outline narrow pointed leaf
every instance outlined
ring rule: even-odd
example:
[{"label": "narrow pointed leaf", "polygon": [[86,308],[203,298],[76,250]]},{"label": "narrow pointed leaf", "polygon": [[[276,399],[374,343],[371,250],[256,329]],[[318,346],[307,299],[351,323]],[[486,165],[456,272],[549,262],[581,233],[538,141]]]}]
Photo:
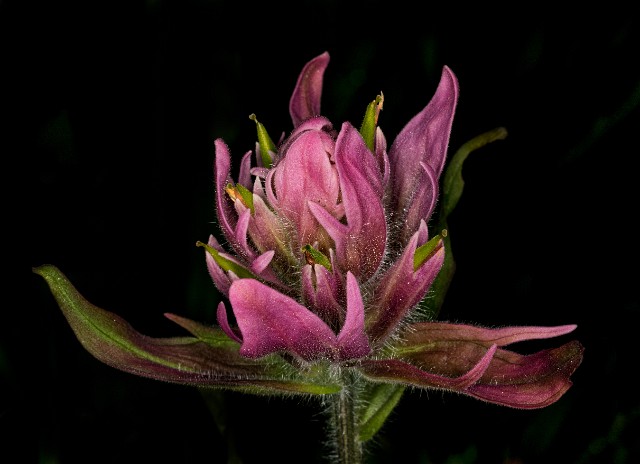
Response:
[{"label": "narrow pointed leaf", "polygon": [[368,148],[375,154],[375,143],[379,114],[383,106],[383,96],[379,94],[367,107],[366,113],[360,128],[360,132]]},{"label": "narrow pointed leaf", "polygon": [[428,315],[429,320],[436,319],[445,300],[446,295],[456,270],[456,264],[452,250],[451,239],[448,231],[445,227],[447,233],[442,235],[443,247],[445,250],[443,263],[434,281],[431,286],[431,291],[429,297],[422,300],[419,304],[421,313]]},{"label": "narrow pointed leaf", "polygon": [[203,247],[212,257],[218,265],[225,271],[230,271],[240,278],[255,278],[255,275],[247,269],[235,262],[225,257],[213,247],[200,241],[196,241],[196,246]]},{"label": "narrow pointed leaf", "polygon": [[426,243],[416,248],[414,256],[414,271],[416,271],[436,250],[442,247],[441,239],[447,235],[447,231],[443,230],[441,233],[432,238]]},{"label": "narrow pointed leaf", "polygon": [[440,215],[440,221],[445,221],[454,209],[461,197],[464,186],[464,180],[462,176],[463,165],[470,153],[494,141],[506,138],[507,134],[506,128],[501,127],[492,130],[479,135],[468,141],[460,147],[451,159],[445,171],[443,180],[442,195],[443,206]]},{"label": "narrow pointed leaf", "polygon": [[258,121],[256,116],[253,113],[250,117],[255,122],[257,127],[258,143],[260,148],[260,152],[262,163],[265,168],[271,168],[273,162],[273,158],[272,154],[277,153],[277,148],[275,144],[272,140],[263,124]]},{"label": "narrow pointed leaf", "polygon": [[359,435],[362,442],[368,441],[378,432],[399,402],[405,390],[405,386],[401,384],[381,383],[367,383],[365,391],[362,395],[362,403],[365,405],[361,412]]},{"label": "narrow pointed leaf", "polygon": [[64,315],[81,343],[88,352],[104,363],[120,370],[140,376],[175,383],[204,387],[213,387],[237,390],[255,394],[298,393],[324,394],[337,392],[340,387],[316,378],[309,378],[294,372],[284,361],[277,357],[266,358],[260,361],[250,360],[238,355],[239,344],[227,337],[220,329],[209,327],[175,316],[169,317],[197,336],[191,337],[154,338],[139,333],[127,322],[115,314],[93,305],[83,297],[60,270],[52,265],[43,265],[32,270],[44,278]]},{"label": "narrow pointed leaf", "polygon": [[[447,230],[449,226],[447,219],[455,208],[462,194],[464,183],[462,172],[464,162],[470,153],[493,141],[504,139],[507,135],[506,129],[500,127],[482,134],[462,145],[448,163],[443,177],[442,196],[442,205],[438,219],[438,229]],[[445,260],[441,270],[432,286],[433,292],[433,297],[420,303],[424,312],[435,318],[438,314],[441,308],[455,272],[456,265],[449,235],[443,236],[446,251]]]}]

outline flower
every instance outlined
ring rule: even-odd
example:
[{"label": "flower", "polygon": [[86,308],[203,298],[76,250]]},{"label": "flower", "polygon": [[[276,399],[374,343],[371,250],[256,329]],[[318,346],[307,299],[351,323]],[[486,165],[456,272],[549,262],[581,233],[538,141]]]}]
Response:
[{"label": "flower", "polygon": [[370,386],[390,386],[392,390],[371,389],[372,394],[393,396],[405,386],[456,392],[499,405],[527,409],[540,408],[556,402],[571,386],[570,377],[583,359],[583,346],[576,340],[526,356],[503,348],[520,341],[558,337],[572,332],[577,326],[492,328],[430,320],[421,317],[421,302],[431,303],[432,317],[450,281],[453,267],[446,221],[461,192],[461,161],[477,146],[505,136],[502,129],[481,136],[459,150],[446,172],[440,209],[436,208],[458,94],[458,82],[451,69],[445,66],[433,98],[399,133],[389,148],[378,121],[384,100],[382,94],[370,103],[360,128],[345,121],[338,129],[321,112],[320,100],[329,54],[325,52],[305,64],[288,105],[294,130],[275,144],[254,114],[258,135],[256,146],[241,157],[238,181],[231,179],[231,151],[222,139],[215,140],[216,210],[224,244],[211,234],[207,243],[197,242],[204,248],[208,273],[227,302],[219,302],[216,328],[173,314],[165,315],[191,333],[191,337],[153,338],[139,333],[123,319],[86,301],[59,269],[49,264],[34,269],[47,283],[80,342],[99,360],[133,374],[182,384],[233,389],[251,393],[332,394],[344,388],[339,373],[348,372]]}]

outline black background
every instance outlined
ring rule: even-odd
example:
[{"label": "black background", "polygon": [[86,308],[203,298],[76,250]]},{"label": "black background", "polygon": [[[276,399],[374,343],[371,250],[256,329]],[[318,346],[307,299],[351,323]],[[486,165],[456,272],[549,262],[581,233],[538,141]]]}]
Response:
[{"label": "black background", "polygon": [[321,462],[324,421],[319,405],[312,401],[219,394],[227,414],[222,433],[197,390],[136,377],[102,365],[82,349],[33,266],[55,263],[89,300],[128,319],[139,331],[152,336],[183,335],[183,331],[161,315],[169,311],[212,324],[219,299],[195,242],[215,232],[212,140],[223,136],[237,161],[255,143],[255,125],[247,116],[254,112],[274,137],[291,128],[287,102],[303,64],[326,50],[332,55],[325,77],[322,111],[337,125],[346,119],[359,124],[366,105],[382,90],[386,100],[380,123],[389,141],[432,98],[443,64],[452,67],[460,82],[460,98],[450,142],[450,154],[473,136],[502,125],[510,135],[472,154],[464,166],[465,192],[448,225],[458,268],[440,319],[489,325],[534,325],[579,324],[575,334],[541,344],[548,347],[577,337],[587,348],[569,393],[550,407],[534,411],[511,410],[452,394],[408,392],[371,448],[371,463],[631,463],[640,460],[638,441],[640,405],[636,393],[638,294],[638,205],[637,172],[640,89],[640,23],[637,8],[600,5],[597,10],[563,11],[516,7],[390,2],[301,1],[287,7],[272,2],[151,1],[99,1],[0,2],[4,257],[3,298],[0,340],[0,461],[25,463],[242,462]]}]

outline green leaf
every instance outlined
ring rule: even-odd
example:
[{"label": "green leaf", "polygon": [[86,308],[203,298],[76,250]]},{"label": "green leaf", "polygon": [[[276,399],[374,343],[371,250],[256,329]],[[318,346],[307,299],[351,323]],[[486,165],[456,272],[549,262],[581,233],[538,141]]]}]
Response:
[{"label": "green leaf", "polygon": [[377,96],[375,100],[370,103],[367,107],[363,121],[361,125],[360,132],[369,150],[375,153],[375,136],[378,123],[379,114],[382,109],[384,99],[382,94]]},{"label": "green leaf", "polygon": [[417,248],[414,254],[414,271],[420,268],[420,267],[434,252],[438,247],[442,239],[448,235],[446,229],[439,234],[431,238],[428,242]]},{"label": "green leaf", "polygon": [[296,370],[279,356],[274,355],[255,360],[244,358],[238,352],[239,344],[227,337],[221,329],[208,326],[171,314],[165,315],[196,336],[194,337],[153,338],[139,333],[127,322],[117,315],[93,305],[83,297],[60,270],[52,265],[43,265],[32,270],[44,278],[64,315],[78,339],[86,350],[99,360],[117,369],[140,376],[169,382],[200,387],[220,388],[256,394],[327,394],[339,391],[340,386],[325,380],[324,371],[316,369],[303,372]]},{"label": "green leaf", "polygon": [[204,247],[207,251],[213,258],[220,267],[225,271],[231,271],[240,278],[257,278],[253,273],[244,267],[233,261],[224,257],[214,248],[200,241],[197,241],[195,246]]},{"label": "green leaf", "polygon": [[259,144],[262,162],[264,167],[271,168],[273,161],[272,152],[273,154],[277,153],[277,148],[275,144],[270,137],[265,127],[262,123],[258,122],[257,118],[255,114],[252,114],[248,117],[256,123],[257,127],[258,142]]},{"label": "green leaf", "polygon": [[330,261],[328,257],[308,244],[304,246],[301,250],[305,255],[306,259],[309,264],[319,264],[323,266],[330,272],[332,271],[332,266]]},{"label": "green leaf", "polygon": [[245,207],[249,208],[252,214],[256,213],[255,212],[253,201],[253,193],[241,184],[231,185],[233,184],[228,184],[225,188],[225,190],[230,197],[234,200],[239,199]]},{"label": "green leaf", "polygon": [[451,159],[444,174],[442,192],[442,206],[440,210],[437,227],[441,230],[448,230],[447,234],[444,236],[445,258],[443,265],[430,290],[430,297],[420,302],[420,308],[432,318],[437,316],[443,303],[454,274],[456,266],[452,250],[450,232],[447,219],[457,205],[464,189],[464,180],[462,176],[463,165],[469,154],[491,142],[504,139],[507,135],[507,130],[501,126],[473,138],[461,146]]},{"label": "green leaf", "polygon": [[361,411],[360,424],[360,441],[364,442],[371,439],[381,428],[402,397],[405,387],[404,385],[392,383],[380,383],[368,382],[364,393],[362,399],[365,406]]},{"label": "green leaf", "polygon": [[450,235],[447,232],[443,237],[445,252],[444,262],[430,289],[428,296],[420,302],[420,309],[422,313],[428,316],[427,318],[431,320],[436,318],[444,302],[446,295],[455,272],[456,265],[452,251]]},{"label": "green leaf", "polygon": [[365,405],[361,412],[359,432],[360,440],[364,442],[372,438],[378,432],[400,400],[404,392],[405,386],[401,384],[368,382],[365,391],[362,396],[362,400]]},{"label": "green leaf", "polygon": [[506,138],[507,132],[505,128],[500,127],[479,135],[462,145],[454,155],[448,165],[444,175],[442,193],[443,201],[443,205],[440,216],[440,221],[446,221],[447,218],[455,208],[462,194],[464,186],[464,180],[462,176],[462,170],[464,162],[470,153],[482,147],[491,142]]}]

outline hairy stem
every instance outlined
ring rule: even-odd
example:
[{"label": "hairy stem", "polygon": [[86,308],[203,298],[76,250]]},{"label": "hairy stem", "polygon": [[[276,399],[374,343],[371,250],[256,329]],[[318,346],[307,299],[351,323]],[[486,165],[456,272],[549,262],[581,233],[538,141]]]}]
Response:
[{"label": "hairy stem", "polygon": [[362,442],[360,440],[356,411],[358,390],[357,389],[357,381],[351,373],[347,371],[342,373],[343,387],[341,391],[331,396],[330,405],[331,436],[336,457],[336,463],[343,464],[361,464],[363,460]]}]

